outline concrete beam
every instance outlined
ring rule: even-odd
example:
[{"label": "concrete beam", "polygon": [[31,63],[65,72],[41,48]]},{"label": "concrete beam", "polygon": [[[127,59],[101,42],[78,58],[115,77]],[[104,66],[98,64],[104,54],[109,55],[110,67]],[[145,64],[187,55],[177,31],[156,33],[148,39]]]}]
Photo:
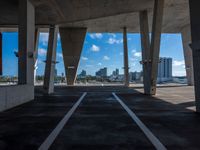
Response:
[{"label": "concrete beam", "polygon": [[182,37],[183,49],[185,61],[185,65],[187,78],[188,84],[189,86],[193,86],[194,84],[194,80],[193,67],[193,63],[192,50],[189,45],[191,42],[191,35],[190,26],[185,26],[187,27],[183,28],[182,33],[181,31]]},{"label": "concrete beam", "polygon": [[62,46],[64,63],[65,67],[66,76],[68,85],[74,85],[74,83],[76,79],[77,70],[81,54],[82,49],[84,42],[85,37],[87,30],[86,28],[62,28],[61,26],[60,30],[61,42]]},{"label": "concrete beam", "polygon": [[127,86],[128,88],[129,84],[129,71],[128,56],[128,51],[127,36],[127,29],[125,26],[123,29],[123,39],[124,53],[124,82],[125,86]]},{"label": "concrete beam", "polygon": [[160,46],[161,37],[162,27],[163,18],[164,6],[164,0],[155,0],[154,8],[153,21],[152,29],[151,42],[150,50],[151,66],[151,84],[150,93],[151,95],[155,95],[156,93],[157,75],[158,69],[159,58]]},{"label": "concrete beam", "polygon": [[193,59],[194,75],[195,94],[196,104],[196,111],[200,113],[200,64],[199,66],[200,62],[200,15],[199,17],[200,11],[199,7],[200,5],[200,1],[194,0],[189,0],[190,10],[191,28],[192,43],[191,46],[193,55]]},{"label": "concrete beam", "polygon": [[0,31],[0,77],[3,73],[3,59],[2,56],[3,58],[2,53],[3,49],[2,48],[2,33]]},{"label": "concrete beam", "polygon": [[34,42],[35,22],[35,9],[31,2],[28,0],[19,0],[19,32],[18,36],[19,40],[19,57],[18,64],[19,62],[18,77],[18,84],[28,84],[33,85],[34,83]]},{"label": "concrete beam", "polygon": [[150,64],[151,66],[150,57],[150,41],[149,30],[148,17],[148,13],[145,9],[145,11],[141,11],[139,14],[140,24],[141,42],[142,52],[142,57],[143,73],[143,79],[144,89],[144,93],[149,95],[150,93],[151,80],[150,75]]},{"label": "concrete beam", "polygon": [[48,48],[47,52],[46,63],[45,69],[44,84],[44,88],[48,94],[50,94],[54,92],[54,76],[55,72],[56,56],[57,39],[58,35],[58,28],[57,26],[53,26],[50,28],[49,35]]}]

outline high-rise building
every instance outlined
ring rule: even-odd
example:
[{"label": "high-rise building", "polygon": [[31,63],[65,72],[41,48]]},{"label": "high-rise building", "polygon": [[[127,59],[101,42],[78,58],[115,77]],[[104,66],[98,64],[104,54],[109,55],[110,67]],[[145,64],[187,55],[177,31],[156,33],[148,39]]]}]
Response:
[{"label": "high-rise building", "polygon": [[101,68],[100,70],[96,72],[96,76],[99,77],[107,77],[107,68],[105,67],[106,68]]},{"label": "high-rise building", "polygon": [[160,82],[171,81],[172,79],[172,58],[168,58],[162,57],[164,58],[160,58],[160,61],[158,67],[158,74],[157,79],[158,83]]},{"label": "high-rise building", "polygon": [[118,76],[119,74],[119,69],[115,69],[117,70],[113,71],[112,75],[114,76]]},{"label": "high-rise building", "polygon": [[55,67],[54,72],[54,76],[57,77],[57,69]]},{"label": "high-rise building", "polygon": [[78,75],[78,78],[85,78],[87,74],[85,70],[81,70],[83,71]]},{"label": "high-rise building", "polygon": [[115,73],[116,71],[116,76],[119,76],[119,69],[116,69]]},{"label": "high-rise building", "polygon": [[141,80],[142,74],[142,72],[138,72],[137,71],[133,72],[130,72],[129,75],[129,80],[132,81],[137,81]]}]

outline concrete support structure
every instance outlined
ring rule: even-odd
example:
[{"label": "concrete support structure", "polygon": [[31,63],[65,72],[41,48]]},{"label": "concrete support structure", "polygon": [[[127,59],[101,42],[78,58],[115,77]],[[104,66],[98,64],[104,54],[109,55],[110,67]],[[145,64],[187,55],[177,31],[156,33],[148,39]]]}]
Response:
[{"label": "concrete support structure", "polygon": [[18,84],[28,84],[33,85],[34,83],[34,43],[35,23],[35,9],[31,2],[28,0],[19,0],[19,44],[19,59],[18,64],[19,62],[18,79]]},{"label": "concrete support structure", "polygon": [[129,72],[128,57],[128,51],[127,36],[127,29],[125,26],[123,29],[123,39],[124,53],[124,82],[125,86],[127,86],[128,88],[129,84]]},{"label": "concrete support structure", "polygon": [[40,34],[39,28],[36,28],[35,31],[35,43],[34,56],[34,83],[36,83],[36,77],[37,65],[38,51],[39,38]]},{"label": "concrete support structure", "polygon": [[62,28],[62,26],[59,30],[60,32],[62,48],[63,52],[63,56],[65,68],[67,83],[67,85],[74,85],[74,83],[76,79],[77,70],[80,58],[83,45],[85,37],[87,30],[86,28]]},{"label": "concrete support structure", "polygon": [[49,36],[48,47],[46,61],[45,71],[44,80],[44,88],[48,94],[50,94],[54,92],[54,76],[55,72],[56,56],[57,39],[58,35],[58,27],[56,26],[51,26],[49,32]]},{"label": "concrete support structure", "polygon": [[2,56],[3,58],[2,51],[3,51],[2,46],[2,33],[0,31],[0,77],[3,73],[3,59]]},{"label": "concrete support structure", "polygon": [[164,8],[164,0],[155,0],[154,8],[153,19],[152,31],[151,40],[150,50],[151,68],[151,82],[150,93],[151,95],[155,95],[156,93],[157,75],[158,69],[159,58],[160,46],[161,37],[162,27],[163,16]]},{"label": "concrete support structure", "polygon": [[193,59],[194,75],[195,94],[196,104],[196,110],[199,114],[200,112],[200,15],[199,17],[200,11],[199,7],[200,5],[200,1],[196,0],[189,0],[190,10],[191,28],[192,43],[191,46],[193,55]]},{"label": "concrete support structure", "polygon": [[11,86],[6,86],[0,87],[0,111],[3,111],[19,105],[32,100],[34,99],[34,43],[35,21],[35,11],[34,7],[30,1],[28,0],[19,0],[19,17],[18,15],[19,21],[19,45],[19,54],[19,76],[18,74],[19,81],[19,85]]},{"label": "concrete support structure", "polygon": [[190,26],[187,26],[183,28],[181,33],[182,35],[183,49],[185,61],[185,66],[187,78],[188,84],[189,86],[193,86],[194,84],[194,80],[193,67],[193,63],[192,50],[189,45],[191,42],[191,33]]},{"label": "concrete support structure", "polygon": [[150,93],[151,78],[150,77],[150,64],[151,66],[150,57],[150,43],[149,30],[148,17],[148,13],[145,9],[145,11],[141,11],[139,14],[140,22],[140,27],[141,39],[142,55],[143,74],[144,93],[149,95]]}]

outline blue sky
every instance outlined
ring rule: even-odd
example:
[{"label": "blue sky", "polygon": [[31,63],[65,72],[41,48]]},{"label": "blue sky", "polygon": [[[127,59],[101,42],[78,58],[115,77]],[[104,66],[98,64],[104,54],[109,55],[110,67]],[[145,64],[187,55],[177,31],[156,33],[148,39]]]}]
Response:
[{"label": "blue sky", "polygon": [[[122,75],[123,71],[123,42],[121,33],[92,33],[94,34],[87,33],[84,44],[79,65],[78,72],[79,73],[84,69],[89,74],[94,75],[96,71],[100,68],[107,67],[108,69],[108,74],[111,74],[114,69],[119,68]],[[161,39],[161,48],[160,57],[173,57],[173,75],[181,76],[185,75],[185,68],[183,54],[182,42],[180,34],[163,34]],[[14,54],[14,51],[17,51],[18,47],[18,33],[3,33],[3,75],[17,75],[17,59]],[[141,71],[142,67],[139,62],[141,59],[141,53],[140,34],[128,34],[129,63],[130,71]],[[46,55],[48,40],[48,33],[41,33],[39,38],[38,57],[38,66],[37,75],[44,75],[44,67],[45,65],[43,61],[46,59]],[[57,50],[57,60],[60,63],[56,65],[59,76],[62,72],[65,73],[64,68],[60,38],[58,35]]]}]

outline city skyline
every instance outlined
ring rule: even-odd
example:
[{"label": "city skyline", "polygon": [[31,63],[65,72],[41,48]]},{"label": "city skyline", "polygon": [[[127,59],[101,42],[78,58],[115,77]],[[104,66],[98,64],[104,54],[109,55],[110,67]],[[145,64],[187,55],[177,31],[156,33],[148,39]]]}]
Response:
[{"label": "city skyline", "polygon": [[[119,73],[123,75],[123,45],[122,34],[116,33],[92,33],[94,34],[87,33],[85,40],[77,74],[80,74],[81,70],[86,70],[89,75],[95,75],[95,73],[98,69],[106,67],[108,68],[108,75],[111,75],[113,70],[117,68],[119,69]],[[185,76],[185,72],[184,63],[182,43],[180,34],[163,34],[162,36],[160,57],[173,57],[173,76]],[[17,51],[18,39],[17,41],[18,35],[17,33],[3,33],[3,58],[7,58],[3,60],[3,75],[17,75],[17,59],[14,55],[14,51]],[[129,58],[129,62],[130,72],[138,71],[139,72],[143,69],[140,63],[141,57],[141,53],[140,34],[128,34],[128,42]],[[37,75],[44,75],[44,69],[45,65],[43,61],[46,60],[46,55],[48,40],[48,33],[40,33],[38,52],[38,66]],[[58,35],[57,50],[57,61],[59,62],[56,66],[59,75],[65,73],[61,48],[60,38]]]}]

